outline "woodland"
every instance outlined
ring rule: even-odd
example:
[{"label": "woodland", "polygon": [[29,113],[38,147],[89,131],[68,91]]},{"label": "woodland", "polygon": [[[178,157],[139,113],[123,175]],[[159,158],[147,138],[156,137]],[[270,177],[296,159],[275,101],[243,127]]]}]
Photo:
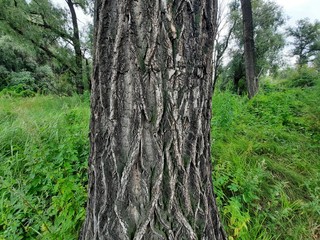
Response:
[{"label": "woodland", "polygon": [[[223,228],[228,240],[281,239],[313,240],[320,239],[320,56],[320,22],[306,18],[298,20],[294,26],[287,25],[288,18],[281,7],[271,0],[232,0],[227,3],[219,0],[217,11],[215,37],[212,41],[213,53],[212,76],[212,93],[210,131],[211,144],[209,148],[212,173],[213,192]],[[88,160],[93,151],[90,147],[93,136],[89,139],[93,126],[94,91],[95,61],[98,57],[93,19],[98,19],[93,0],[65,0],[65,7],[52,0],[0,0],[0,240],[37,239],[78,239],[85,220],[88,197]],[[246,27],[244,3],[249,3],[252,29]],[[168,34],[174,49],[175,31]],[[161,121],[151,115],[150,122],[161,125]],[[83,14],[92,18],[88,23],[80,19]],[[139,67],[144,71],[150,66],[139,62]],[[132,235],[126,239],[141,239],[128,230]],[[251,77],[247,68],[251,64]],[[189,239],[203,239],[199,236]]]}]

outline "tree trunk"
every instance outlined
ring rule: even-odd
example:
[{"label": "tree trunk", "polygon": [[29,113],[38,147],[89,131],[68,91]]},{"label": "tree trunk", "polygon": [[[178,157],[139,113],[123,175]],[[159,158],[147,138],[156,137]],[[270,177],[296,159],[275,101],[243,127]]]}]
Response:
[{"label": "tree trunk", "polygon": [[255,54],[254,39],[253,24],[252,11],[251,0],[241,0],[241,6],[243,18],[244,45],[245,59],[246,81],[248,92],[249,98],[252,98],[258,91],[258,79],[256,76],[255,70],[256,66]]},{"label": "tree trunk", "polygon": [[210,155],[210,135],[212,80],[212,57],[217,1],[208,0],[174,1],[120,0],[116,1],[96,0],[94,56],[94,64],[92,84],[90,137],[91,149],[89,160],[89,196],[87,207],[86,219],[80,235],[80,239],[144,239],[148,240],[165,239],[226,239],[219,219],[212,186],[212,171]]},{"label": "tree trunk", "polygon": [[73,30],[73,35],[72,40],[75,53],[75,58],[76,70],[77,72],[75,78],[76,76],[76,89],[78,94],[83,94],[84,88],[84,84],[82,78],[83,74],[82,59],[82,53],[81,48],[79,31],[76,13],[74,7],[74,3],[70,0],[66,0],[67,3],[69,8],[72,20]]},{"label": "tree trunk", "polygon": [[88,88],[91,92],[91,70],[88,58],[85,58],[86,74],[86,78],[88,82]]}]

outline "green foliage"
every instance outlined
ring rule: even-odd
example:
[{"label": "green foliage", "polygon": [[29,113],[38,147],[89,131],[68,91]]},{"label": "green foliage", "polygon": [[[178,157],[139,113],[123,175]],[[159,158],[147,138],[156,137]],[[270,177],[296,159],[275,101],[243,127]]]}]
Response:
[{"label": "green foliage", "polygon": [[[280,59],[279,55],[281,50],[285,44],[284,34],[281,33],[280,28],[284,25],[285,21],[284,15],[282,10],[276,3],[265,0],[254,0],[252,3],[252,8],[254,29],[256,57],[257,64],[256,68],[257,74],[264,73],[268,70],[272,72],[276,71],[280,63],[279,60]],[[230,76],[235,79],[240,79],[245,76],[243,55],[244,51],[243,22],[239,2],[233,0],[229,6],[230,11],[229,16],[231,24],[235,23],[232,34],[233,38],[236,43],[232,48],[230,54],[231,60],[227,68],[230,72]]]},{"label": "green foliage", "polygon": [[[319,234],[318,224],[320,220],[319,213],[320,206],[319,189],[320,184],[319,179],[320,166],[319,162],[320,142],[320,112],[319,103],[320,82],[319,78],[314,78],[314,86],[306,88],[288,88],[288,81],[276,83],[271,79],[267,79],[263,82],[260,94],[250,101],[244,98],[226,92],[215,94],[213,101],[212,135],[213,139],[212,150],[214,169],[213,179],[219,207],[229,239],[316,239]],[[314,71],[307,68],[305,71]]]},{"label": "green foliage", "polygon": [[[85,48],[91,49],[91,43],[88,38],[89,30],[85,31],[78,30],[76,16],[72,17],[76,20],[72,22],[71,9],[64,8],[49,0],[36,1],[36,0],[27,1],[23,0],[2,0],[0,3],[0,66],[2,65],[10,72],[28,71],[33,73],[40,86],[40,90],[45,89],[41,92],[49,92],[55,90],[52,83],[54,79],[52,73],[59,77],[67,72],[70,77],[69,84],[77,85],[78,92],[82,92],[83,79],[87,81],[89,74],[85,74],[82,69],[84,58],[88,53]],[[82,0],[75,2],[71,1],[69,6],[80,7],[85,11],[92,6],[93,1],[87,0]],[[2,77],[4,71],[0,71],[0,90],[7,86],[6,76]],[[84,43],[81,50],[81,39],[85,39],[86,47]],[[85,36],[80,38],[79,34],[74,33],[80,33]],[[27,49],[32,49],[32,55]],[[44,67],[49,68],[49,71],[43,69]]]},{"label": "green foliage", "polygon": [[311,23],[309,19],[304,19],[298,20],[296,26],[288,28],[287,31],[288,36],[293,37],[294,41],[292,42],[293,48],[294,46],[292,53],[294,56],[298,56],[298,64],[301,66],[309,63],[312,59],[314,57],[320,52],[320,22],[318,21]]},{"label": "green foliage", "polygon": [[[303,88],[298,87],[288,88],[288,80],[276,82],[270,78],[263,81],[260,94],[250,100],[228,92],[218,93],[213,100],[212,139],[213,137],[212,152],[214,171],[213,176],[216,198],[229,239],[316,239],[319,234],[320,210],[320,165],[319,161],[320,143],[320,79],[314,79],[314,86]],[[87,91],[83,96],[64,97],[50,96],[38,96],[31,98],[15,98],[8,95],[1,97],[0,114],[0,239],[76,239],[85,214],[87,175],[87,161],[89,149],[88,137],[89,107],[89,95]],[[295,72],[291,70],[281,74],[290,76]]]},{"label": "green foliage", "polygon": [[33,95],[37,92],[44,93],[50,92],[54,81],[55,75],[49,65],[41,65],[37,59],[37,54],[30,46],[20,43],[7,35],[0,37],[0,91],[3,90],[0,95],[23,96],[28,96]]},{"label": "green foliage", "polygon": [[11,96],[33,96],[37,93],[47,94],[52,93],[60,95],[72,95],[75,91],[75,85],[72,79],[75,77],[67,69],[60,73],[61,68],[60,64],[54,61],[49,63],[43,62],[43,58],[40,62],[36,51],[27,44],[23,44],[6,35],[1,37],[0,38],[0,96],[6,95]]},{"label": "green foliage", "polygon": [[299,67],[297,70],[293,71],[291,76],[288,78],[288,82],[289,86],[294,87],[307,87],[314,86],[316,83],[320,78],[320,74],[316,69],[307,67],[306,65]]},{"label": "green foliage", "polygon": [[281,59],[280,55],[281,51],[285,45],[285,36],[281,30],[286,20],[282,8],[273,1],[265,0],[253,0],[253,11],[255,39],[256,56],[257,64],[257,74],[266,72],[269,70],[272,74],[278,69],[281,64]]},{"label": "green foliage", "polygon": [[33,51],[26,45],[20,44],[11,37],[7,35],[5,35],[0,37],[0,65],[4,67],[7,71],[11,71],[18,72],[23,70],[28,71],[30,71],[34,69],[37,64],[35,59],[35,55]]},{"label": "green foliage", "polygon": [[[253,0],[252,4],[254,35],[256,63],[256,74],[260,75],[267,72],[275,73],[281,64],[281,60],[280,53],[285,45],[285,41],[284,34],[280,31],[285,22],[285,18],[281,7],[274,2],[267,0]],[[230,60],[226,67],[219,72],[227,72],[222,76],[223,80],[222,88],[227,81],[232,81],[234,85],[233,91],[241,95],[244,93],[246,88],[245,83],[244,48],[243,25],[242,15],[241,14],[239,1],[231,1],[229,8],[229,22],[234,25],[232,33],[232,40],[236,43],[231,45],[229,53]]]},{"label": "green foliage", "polygon": [[84,218],[85,210],[87,174],[86,170],[89,147],[87,136],[89,116],[88,107],[88,101],[83,101],[77,96],[66,98],[37,96],[33,98],[24,99],[8,98],[2,98],[0,108],[0,239],[76,239],[81,224]]}]

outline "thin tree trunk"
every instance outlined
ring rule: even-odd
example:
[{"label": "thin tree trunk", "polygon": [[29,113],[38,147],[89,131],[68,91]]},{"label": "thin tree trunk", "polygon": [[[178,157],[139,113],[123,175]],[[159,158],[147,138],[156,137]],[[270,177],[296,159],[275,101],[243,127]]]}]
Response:
[{"label": "thin tree trunk", "polygon": [[159,0],[155,1],[139,0],[134,1],[122,0],[114,1],[96,0],[94,64],[92,83],[90,139],[91,149],[89,160],[89,194],[86,219],[79,239],[93,240],[98,239],[153,239],[226,239],[219,219],[212,186],[212,171],[210,153],[210,135],[212,80],[212,57],[217,1],[208,0],[180,1]]},{"label": "thin tree trunk", "polygon": [[86,74],[86,78],[88,82],[88,87],[91,92],[91,73],[90,73],[91,71],[89,62],[88,58],[85,58]]},{"label": "thin tree trunk", "polygon": [[214,92],[215,88],[220,72],[219,74],[219,68],[220,68],[222,64],[222,60],[223,56],[229,45],[230,39],[234,28],[236,23],[236,21],[234,21],[234,22],[228,31],[228,32],[225,37],[225,38],[219,41],[219,39],[216,39],[215,43],[214,56],[214,60],[213,58],[214,64],[213,62],[214,67],[213,72],[214,70],[213,77],[213,90]]},{"label": "thin tree trunk", "polygon": [[249,98],[252,98],[258,91],[258,79],[256,75],[256,69],[255,71],[256,65],[255,54],[254,39],[253,20],[252,15],[252,11],[251,0],[241,0],[241,6],[243,18],[244,46],[245,60],[246,80]]},{"label": "thin tree trunk", "polygon": [[77,92],[78,94],[82,94],[84,90],[84,84],[82,78],[83,74],[82,59],[82,53],[81,48],[79,31],[76,13],[74,8],[74,4],[72,0],[66,0],[67,3],[69,8],[72,20],[73,30],[73,35],[72,40],[75,53],[75,62],[77,71],[76,76],[76,86]]}]

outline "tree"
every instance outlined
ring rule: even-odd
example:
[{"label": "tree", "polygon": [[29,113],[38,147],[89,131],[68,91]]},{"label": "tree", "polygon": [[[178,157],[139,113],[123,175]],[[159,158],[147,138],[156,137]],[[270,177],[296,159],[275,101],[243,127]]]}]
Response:
[{"label": "tree", "polygon": [[285,35],[282,29],[286,21],[286,18],[281,7],[274,2],[269,0],[253,0],[253,12],[255,40],[256,58],[257,70],[257,74],[264,74],[268,72],[275,75],[282,64],[282,59],[281,52],[285,45]]},{"label": "tree", "polygon": [[[253,0],[252,2],[254,37],[256,65],[256,73],[258,76],[267,72],[272,73],[276,73],[281,63],[281,58],[280,53],[285,44],[284,34],[280,31],[285,22],[285,18],[282,10],[279,6],[273,2],[268,0]],[[223,72],[224,76],[221,77],[223,81],[222,85],[226,83],[229,79],[233,80],[234,87],[236,92],[242,93],[246,90],[244,82],[245,82],[244,49],[244,44],[243,25],[242,14],[240,8],[240,1],[236,0],[230,3],[228,16],[229,22],[232,27],[232,31],[227,51],[229,60],[229,63],[219,72]]]},{"label": "tree", "polygon": [[298,56],[298,60],[297,62],[299,66],[309,63],[314,58],[315,58],[320,51],[320,22],[316,21],[312,24],[309,19],[302,19],[297,21],[296,27],[291,27],[286,30],[289,36],[293,37],[293,41],[292,43],[294,47],[292,53],[294,56]]},{"label": "tree", "polygon": [[71,0],[66,0],[66,2],[69,8],[71,16],[73,29],[73,34],[71,38],[73,44],[75,55],[76,76],[77,81],[76,82],[77,92],[82,94],[84,90],[84,86],[82,80],[83,71],[82,62],[83,57],[82,56],[81,46],[80,39],[79,30],[76,12],[74,7],[75,3]]},{"label": "tree", "polygon": [[91,150],[89,160],[89,178],[87,212],[80,239],[226,239],[219,219],[212,188],[210,149],[210,130],[212,83],[212,56],[216,17],[217,1],[207,0],[183,1],[115,1],[97,0],[95,18],[94,63],[93,72],[90,134]]},{"label": "tree", "polygon": [[6,88],[15,89],[16,94],[19,91],[29,90],[33,92],[38,92],[45,93],[48,89],[47,83],[48,85],[53,79],[53,74],[50,68],[47,64],[42,65],[38,63],[35,51],[30,45],[26,44],[22,44],[16,41],[11,37],[7,35],[0,36],[0,91]]},{"label": "tree", "polygon": [[313,64],[316,69],[318,69],[319,72],[320,70],[320,52],[318,53],[317,53],[313,61]]},{"label": "tree", "polygon": [[246,82],[248,93],[249,98],[252,98],[257,93],[258,89],[258,79],[256,75],[256,61],[255,56],[254,35],[253,22],[252,11],[251,0],[241,0],[241,6],[243,21],[243,25],[244,47],[245,64],[246,78]]},{"label": "tree", "polygon": [[[84,56],[82,52],[79,31],[75,9],[75,6],[79,6],[85,10],[89,3],[87,0],[80,0],[76,3],[71,0],[66,0],[69,10],[67,11],[61,8],[54,6],[50,0],[32,0],[27,2],[24,0],[4,0],[0,3],[1,21],[1,27],[5,30],[7,34],[17,36],[33,44],[41,53],[41,57],[45,58],[43,54],[52,61],[55,59],[60,66],[63,72],[70,72],[78,93],[82,94],[84,89],[83,74],[83,67],[82,67]],[[68,19],[71,18],[71,26]]]},{"label": "tree", "polygon": [[[214,63],[213,84],[213,88],[215,88],[216,83],[220,74],[221,74],[222,70],[223,57],[225,53],[229,46],[230,41],[237,19],[232,19],[234,20],[231,24],[227,25],[228,14],[225,13],[225,9],[226,5],[223,5],[224,1],[220,1],[218,5],[217,20],[217,31],[215,40],[214,45],[214,60],[213,58]],[[225,35],[224,32],[226,29],[227,29],[227,31]]]}]

